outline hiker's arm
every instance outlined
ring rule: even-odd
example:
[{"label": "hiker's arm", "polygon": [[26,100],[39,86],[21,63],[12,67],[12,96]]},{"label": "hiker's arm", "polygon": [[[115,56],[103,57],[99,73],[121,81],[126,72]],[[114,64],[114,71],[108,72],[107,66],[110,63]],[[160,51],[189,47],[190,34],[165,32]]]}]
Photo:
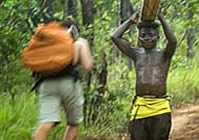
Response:
[{"label": "hiker's arm", "polygon": [[75,57],[73,63],[73,64],[77,64],[78,63],[81,67],[83,70],[88,72],[92,70],[93,64],[93,59],[91,55],[91,54],[87,40],[81,38],[79,39],[75,42],[75,47],[76,51],[75,54],[76,52]]},{"label": "hiker's arm", "polygon": [[134,59],[135,57],[134,49],[131,48],[130,46],[131,46],[129,42],[122,38],[122,37],[126,30],[130,29],[129,28],[132,24],[136,24],[138,17],[139,16],[138,13],[134,13],[136,14],[133,14],[130,18],[117,28],[115,32],[113,33],[111,38],[112,40],[119,49],[126,55]]},{"label": "hiker's arm", "polygon": [[176,49],[177,44],[177,40],[171,28],[164,18],[162,14],[159,14],[158,17],[162,25],[164,32],[165,35],[168,42],[166,46],[165,53],[164,51],[164,56],[167,58],[171,58],[173,55]]}]

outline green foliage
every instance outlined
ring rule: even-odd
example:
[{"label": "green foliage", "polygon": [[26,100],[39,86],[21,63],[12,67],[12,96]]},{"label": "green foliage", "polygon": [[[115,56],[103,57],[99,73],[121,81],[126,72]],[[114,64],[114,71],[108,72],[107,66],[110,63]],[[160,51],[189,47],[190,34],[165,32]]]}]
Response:
[{"label": "green foliage", "polygon": [[[168,82],[168,89],[169,93],[173,98],[173,103],[176,104],[182,104],[184,103],[197,101],[199,96],[198,97],[199,88],[198,83],[199,85],[199,74],[198,76],[199,65],[198,60],[199,56],[197,53],[193,60],[184,60],[184,64],[181,63],[181,67],[179,62],[178,67],[172,70],[169,75]],[[195,50],[198,51],[198,50],[199,49]]]},{"label": "green foliage", "polygon": [[31,136],[34,128],[31,124],[35,124],[37,120],[36,121],[37,116],[36,105],[33,104],[35,104],[37,99],[36,100],[35,96],[30,96],[25,93],[19,93],[22,94],[17,96],[16,100],[11,100],[8,95],[0,95],[0,101],[1,99],[0,106],[1,110],[0,111],[0,131],[0,139],[5,140],[19,140],[21,139],[26,140],[31,139]]},{"label": "green foliage", "polygon": [[[29,72],[21,65],[20,56],[21,51],[26,45],[32,34],[35,25],[42,22],[41,10],[46,10],[40,8],[36,0],[7,0],[0,4],[0,39],[0,107],[0,140],[30,140],[37,123],[37,117],[38,113],[37,106],[37,96],[30,93],[30,88],[33,81],[32,80]],[[95,0],[94,5],[95,9],[96,7],[94,24],[86,28],[81,26],[82,30],[81,34],[85,37],[92,35],[94,42],[92,48],[95,61],[95,74],[101,70],[105,60],[108,65],[108,72],[106,90],[102,96],[97,89],[101,86],[98,82],[98,77],[94,75],[89,89],[85,89],[86,104],[85,105],[85,119],[80,129],[80,137],[90,135],[108,135],[112,136],[115,134],[126,130],[126,125],[132,100],[135,90],[135,72],[127,67],[125,57],[121,55],[113,45],[110,39],[110,35],[116,28],[119,19],[118,15],[119,5],[118,1],[112,0]],[[199,33],[195,34],[197,39],[194,45],[195,57],[191,60],[186,58],[186,50],[187,48],[186,41],[183,37],[186,29],[193,26],[197,29],[197,23],[199,19],[198,12],[198,0],[162,0],[162,10],[174,30],[178,40],[179,45],[172,62],[168,79],[168,93],[173,97],[172,104],[192,102],[198,99],[199,85],[199,78],[198,74],[199,68],[199,55],[197,54],[199,45]],[[64,122],[57,126],[51,135],[49,139],[60,139],[66,127]],[[56,11],[55,16],[62,20],[63,12],[62,14],[63,5],[56,0]],[[131,33],[124,36],[136,45],[136,33]],[[135,9],[139,10],[141,6],[141,0],[131,0]],[[163,36],[159,43],[160,48],[165,48],[165,39]],[[191,11],[195,14],[191,20],[187,18],[187,11]],[[129,36],[134,34],[133,39]],[[77,18],[81,21],[81,16]],[[94,34],[90,33],[94,30]],[[161,29],[161,36],[163,34]],[[97,105],[92,103],[98,103]]]}]

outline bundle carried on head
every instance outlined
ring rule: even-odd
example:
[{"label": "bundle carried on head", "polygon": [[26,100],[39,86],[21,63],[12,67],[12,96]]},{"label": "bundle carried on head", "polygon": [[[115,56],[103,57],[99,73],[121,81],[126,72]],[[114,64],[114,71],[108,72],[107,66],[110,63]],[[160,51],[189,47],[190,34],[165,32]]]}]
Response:
[{"label": "bundle carried on head", "polygon": [[144,27],[145,28],[157,28],[155,29],[159,28],[159,23],[158,23],[154,21],[141,21],[137,26],[138,29],[140,29]]},{"label": "bundle carried on head", "polygon": [[155,19],[158,13],[160,4],[160,0],[143,0],[142,11],[141,16],[141,20],[144,21],[149,21],[153,22]]},{"label": "bundle carried on head", "polygon": [[23,50],[22,55],[22,61],[25,66],[26,67],[32,71],[35,72],[46,75],[53,73],[59,72],[72,62],[74,54],[73,40],[71,34],[66,31],[68,30],[56,22],[52,22],[52,23],[42,25],[38,27],[36,32],[31,39],[27,47]]}]

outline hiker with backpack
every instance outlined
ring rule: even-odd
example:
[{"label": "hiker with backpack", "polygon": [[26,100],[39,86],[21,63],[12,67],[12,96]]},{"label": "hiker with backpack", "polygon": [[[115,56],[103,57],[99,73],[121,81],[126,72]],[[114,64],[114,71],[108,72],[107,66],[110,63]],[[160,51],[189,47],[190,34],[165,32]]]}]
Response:
[{"label": "hiker with backpack", "polygon": [[[176,49],[177,41],[175,36],[169,25],[164,18],[162,14],[158,14],[158,18],[163,28],[165,36],[167,41],[166,48],[161,50],[156,48],[157,42],[159,39],[159,23],[153,20],[152,21],[144,20],[138,23],[139,15],[138,11],[125,22],[116,29],[112,36],[112,40],[120,51],[132,59],[134,62],[136,74],[136,94],[133,101],[132,105],[131,116],[129,125],[129,129],[131,140],[168,140],[171,127],[171,112],[169,98],[166,94],[167,94],[166,88],[166,84],[170,63]],[[134,47],[126,40],[121,36],[133,25],[137,24],[138,30],[138,47]]]},{"label": "hiker with backpack", "polygon": [[39,95],[39,100],[40,122],[37,128],[33,138],[35,140],[46,140],[51,129],[57,124],[61,122],[60,114],[60,110],[62,106],[65,112],[68,128],[63,136],[63,140],[77,140],[78,126],[83,120],[83,107],[84,99],[82,91],[82,87],[80,82],[79,73],[79,68],[87,72],[92,71],[93,60],[89,48],[88,41],[82,38],[78,38],[78,28],[76,24],[69,20],[61,24],[53,22],[42,26],[38,28],[35,34],[30,42],[28,46],[24,51],[22,56],[23,56],[24,65],[33,71],[36,82],[34,88],[38,91]]}]

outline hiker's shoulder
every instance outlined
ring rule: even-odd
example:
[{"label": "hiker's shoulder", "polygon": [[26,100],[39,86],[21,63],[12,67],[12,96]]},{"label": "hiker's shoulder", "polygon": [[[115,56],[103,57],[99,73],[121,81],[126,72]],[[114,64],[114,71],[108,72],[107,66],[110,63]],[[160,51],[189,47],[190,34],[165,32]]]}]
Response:
[{"label": "hiker's shoulder", "polygon": [[81,43],[88,44],[88,41],[84,38],[80,37],[74,42],[77,43]]},{"label": "hiker's shoulder", "polygon": [[82,38],[78,38],[74,43],[75,47],[80,48],[89,48],[89,43],[86,39]]}]

